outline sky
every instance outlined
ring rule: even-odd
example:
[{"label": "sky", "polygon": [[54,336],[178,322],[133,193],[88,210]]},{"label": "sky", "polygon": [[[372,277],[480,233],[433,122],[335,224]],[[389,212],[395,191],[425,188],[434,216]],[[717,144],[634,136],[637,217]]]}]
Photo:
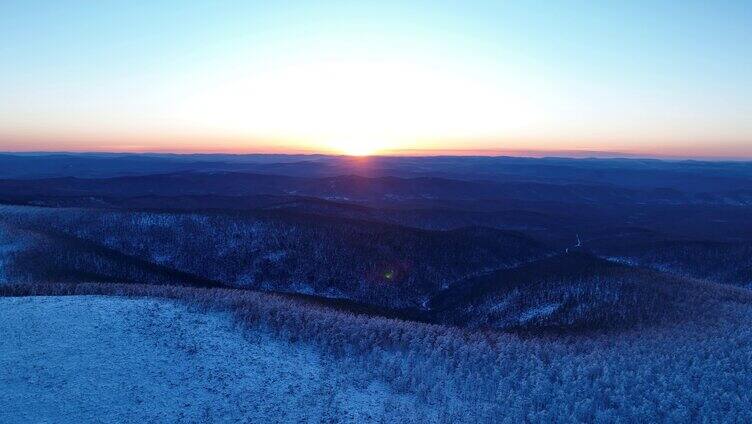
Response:
[{"label": "sky", "polygon": [[317,2],[227,1],[69,1],[1,0],[0,5],[0,151],[312,152],[354,154],[488,154],[518,152],[606,152],[650,156],[752,158],[752,1],[429,1]]}]

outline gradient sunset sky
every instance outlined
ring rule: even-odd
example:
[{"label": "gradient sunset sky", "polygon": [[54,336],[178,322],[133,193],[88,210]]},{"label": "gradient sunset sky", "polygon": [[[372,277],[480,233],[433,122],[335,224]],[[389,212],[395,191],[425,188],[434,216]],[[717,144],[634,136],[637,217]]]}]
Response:
[{"label": "gradient sunset sky", "polygon": [[0,151],[330,152],[359,154],[386,153],[493,153],[536,151],[603,151],[652,156],[752,158],[752,1],[527,1],[397,2],[91,1],[0,1]]}]

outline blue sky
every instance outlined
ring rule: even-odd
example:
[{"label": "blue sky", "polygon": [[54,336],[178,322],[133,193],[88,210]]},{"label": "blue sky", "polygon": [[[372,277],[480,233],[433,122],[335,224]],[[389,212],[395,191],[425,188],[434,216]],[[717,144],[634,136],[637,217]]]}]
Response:
[{"label": "blue sky", "polygon": [[752,156],[752,2],[732,1],[568,2],[331,2],[149,1],[4,1],[0,10],[0,150],[336,151],[358,153],[405,151],[597,150],[680,156]]}]

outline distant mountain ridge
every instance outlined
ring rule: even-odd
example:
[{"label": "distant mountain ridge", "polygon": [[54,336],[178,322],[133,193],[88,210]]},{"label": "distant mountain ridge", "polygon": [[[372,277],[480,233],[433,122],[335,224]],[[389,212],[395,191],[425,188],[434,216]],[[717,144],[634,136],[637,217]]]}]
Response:
[{"label": "distant mountain ridge", "polygon": [[748,190],[734,188],[712,193],[683,192],[672,189],[631,189],[610,185],[560,184],[533,182],[466,181],[435,177],[423,177],[407,178],[390,176],[380,177],[366,177],[355,175],[308,178],[279,175],[223,172],[189,172],[136,176],[102,178],[98,179],[71,177],[23,180],[0,180],[0,196],[24,198],[43,196],[106,196],[115,197],[209,195],[234,196],[269,195],[290,195],[316,197],[330,200],[395,202],[420,199],[465,200],[491,200],[514,199],[538,202],[584,203],[589,204],[693,204],[752,205],[752,189]]}]

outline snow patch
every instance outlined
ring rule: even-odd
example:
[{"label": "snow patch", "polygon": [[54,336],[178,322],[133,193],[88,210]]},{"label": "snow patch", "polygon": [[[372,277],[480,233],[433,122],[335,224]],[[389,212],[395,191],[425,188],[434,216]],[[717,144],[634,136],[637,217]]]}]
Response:
[{"label": "snow patch", "polygon": [[558,303],[550,303],[537,306],[529,309],[520,314],[519,319],[520,323],[525,323],[535,319],[548,317],[549,316],[561,307],[561,303],[557,302]]}]

